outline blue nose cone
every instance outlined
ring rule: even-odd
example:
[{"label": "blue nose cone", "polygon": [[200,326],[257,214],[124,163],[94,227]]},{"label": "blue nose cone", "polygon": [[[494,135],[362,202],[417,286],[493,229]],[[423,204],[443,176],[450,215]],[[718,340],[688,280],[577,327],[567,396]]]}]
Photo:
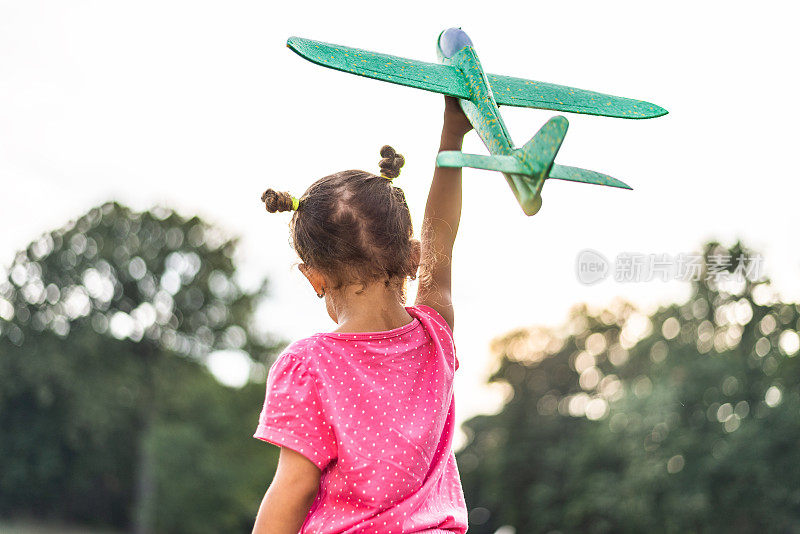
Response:
[{"label": "blue nose cone", "polygon": [[451,58],[460,50],[466,46],[474,46],[470,38],[464,31],[459,28],[449,28],[441,33],[438,42],[439,49],[442,55],[446,58]]}]

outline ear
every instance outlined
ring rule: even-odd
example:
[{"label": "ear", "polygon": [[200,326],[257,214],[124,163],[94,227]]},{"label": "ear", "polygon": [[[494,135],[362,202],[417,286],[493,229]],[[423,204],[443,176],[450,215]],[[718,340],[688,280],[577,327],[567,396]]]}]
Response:
[{"label": "ear", "polygon": [[297,267],[307,279],[312,286],[317,295],[324,293],[327,285],[325,278],[318,270],[303,263],[301,263]]}]

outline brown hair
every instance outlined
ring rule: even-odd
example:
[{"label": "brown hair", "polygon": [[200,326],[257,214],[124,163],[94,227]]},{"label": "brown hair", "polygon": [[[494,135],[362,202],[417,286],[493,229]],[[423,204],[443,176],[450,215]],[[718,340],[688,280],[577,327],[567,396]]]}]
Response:
[{"label": "brown hair", "polygon": [[[387,144],[380,152],[382,158],[379,163],[382,176],[359,170],[346,170],[319,179],[301,196],[290,223],[293,246],[304,263],[321,271],[330,278],[336,287],[349,283],[367,283],[383,279],[388,285],[392,279],[415,278],[418,265],[412,252],[415,244],[410,213],[403,190],[391,183],[399,174],[405,159]],[[268,212],[290,211],[294,206],[291,194],[268,189],[262,196]]]}]

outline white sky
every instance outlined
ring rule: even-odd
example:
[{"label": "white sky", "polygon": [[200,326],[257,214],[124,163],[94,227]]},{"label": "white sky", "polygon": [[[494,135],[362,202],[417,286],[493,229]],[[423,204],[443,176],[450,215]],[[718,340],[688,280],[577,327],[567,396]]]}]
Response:
[{"label": "white sky", "polygon": [[[258,196],[268,186],[300,193],[318,177],[350,167],[377,171],[378,149],[388,142],[408,160],[400,179],[419,228],[440,132],[442,96],[335,72],[310,64],[284,47],[287,36],[294,35],[435,62],[435,39],[443,28],[459,25],[471,35],[486,71],[570,85],[654,102],[670,110],[669,116],[644,122],[568,115],[571,128],[556,162],[604,171],[633,185],[635,192],[560,182],[545,184],[541,213],[525,218],[500,174],[465,170],[464,214],[454,259],[457,348],[462,365],[456,386],[458,419],[497,408],[500,393],[481,385],[493,366],[487,344],[495,336],[519,326],[560,323],[574,303],[606,304],[619,295],[646,307],[686,297],[686,285],[674,282],[580,284],[575,275],[575,257],[589,247],[612,259],[621,252],[689,254],[711,237],[730,243],[738,237],[765,255],[767,270],[787,299],[800,297],[800,250],[797,246],[798,173],[794,158],[797,148],[798,33],[787,2],[672,2],[668,5],[637,2],[553,2],[499,7],[485,2],[425,3],[256,2],[26,0],[0,3],[0,263],[7,264],[15,252],[39,235],[112,198],[141,210],[160,203],[201,216],[242,237],[240,256],[245,280],[270,277],[275,299],[261,317],[268,327],[289,339],[332,328],[323,306],[293,267],[296,258],[288,245],[287,215],[266,216]],[[518,146],[526,142],[553,112],[503,107],[503,115]],[[486,153],[473,133],[464,150]]]}]

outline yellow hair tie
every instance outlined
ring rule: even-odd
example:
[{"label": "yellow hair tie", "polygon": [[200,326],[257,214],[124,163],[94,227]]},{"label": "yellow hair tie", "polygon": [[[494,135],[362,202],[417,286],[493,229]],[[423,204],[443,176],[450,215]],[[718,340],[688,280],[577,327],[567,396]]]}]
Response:
[{"label": "yellow hair tie", "polygon": [[292,196],[292,210],[296,212],[299,206],[299,199],[296,197]]},{"label": "yellow hair tie", "polygon": [[381,172],[381,177],[382,177],[390,181],[393,181],[393,178],[390,177],[382,173]]}]

